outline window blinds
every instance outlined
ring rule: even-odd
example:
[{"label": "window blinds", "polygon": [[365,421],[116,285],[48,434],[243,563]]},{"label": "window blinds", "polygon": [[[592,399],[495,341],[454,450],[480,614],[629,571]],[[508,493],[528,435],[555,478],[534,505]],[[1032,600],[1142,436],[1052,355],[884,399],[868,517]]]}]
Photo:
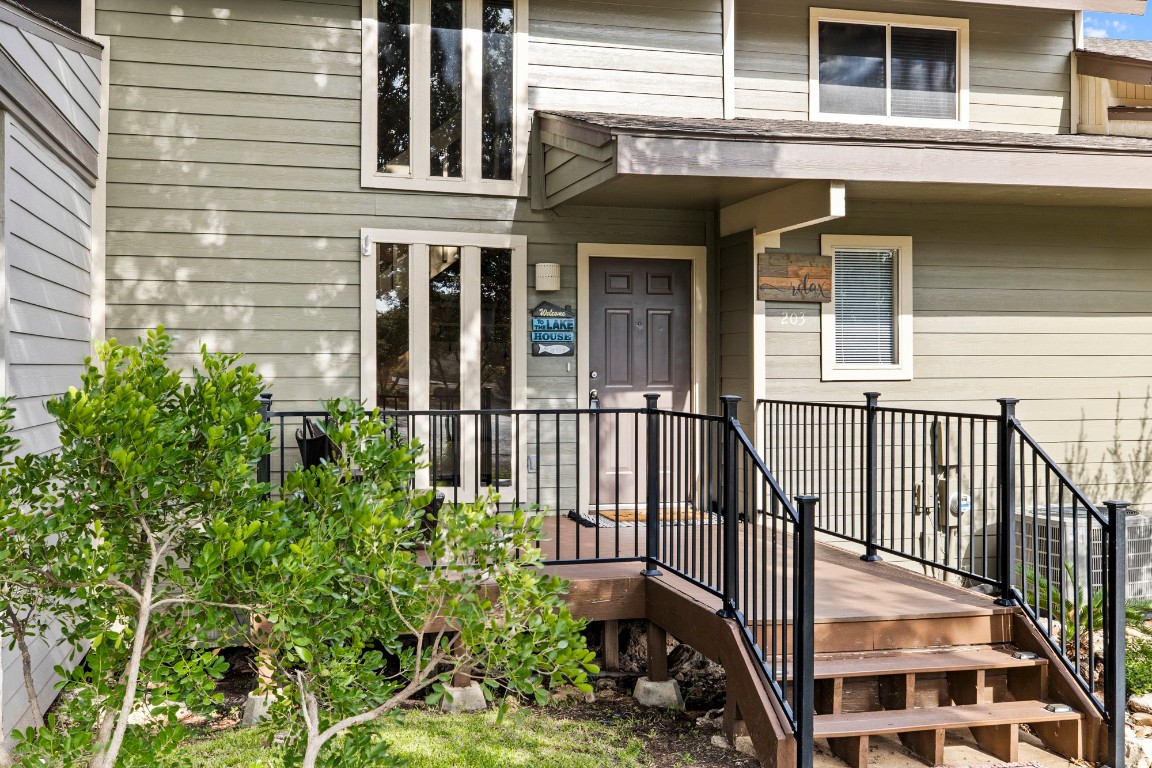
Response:
[{"label": "window blinds", "polygon": [[957,33],[951,30],[891,27],[891,115],[923,118],[956,119]]},{"label": "window blinds", "polygon": [[898,362],[896,346],[896,284],[898,251],[891,249],[837,249],[835,253],[834,276],[835,338],[836,364],[867,365],[894,365]]}]

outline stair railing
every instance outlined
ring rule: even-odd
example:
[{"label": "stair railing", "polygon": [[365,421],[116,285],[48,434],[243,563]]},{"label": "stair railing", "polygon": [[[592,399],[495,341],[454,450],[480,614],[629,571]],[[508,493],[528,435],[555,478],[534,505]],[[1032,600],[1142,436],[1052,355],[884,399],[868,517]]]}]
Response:
[{"label": "stair railing", "polygon": [[929,576],[994,593],[1000,605],[1020,607],[1109,724],[1108,761],[1123,757],[1126,554],[1124,501],[1094,505],[1021,425],[1015,414],[1016,398],[1001,398],[998,416],[880,407],[878,393],[868,392],[863,405],[758,400],[765,463],[790,493],[817,494],[823,499],[816,523],[818,530],[858,545],[866,562],[888,557],[920,565]]}]

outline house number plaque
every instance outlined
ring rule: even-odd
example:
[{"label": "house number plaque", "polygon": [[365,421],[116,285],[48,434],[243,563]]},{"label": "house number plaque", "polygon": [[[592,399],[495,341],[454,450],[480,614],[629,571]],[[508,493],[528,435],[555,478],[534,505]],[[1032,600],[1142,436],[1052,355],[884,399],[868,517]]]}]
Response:
[{"label": "house number plaque", "polygon": [[532,357],[551,357],[574,356],[576,339],[576,318],[574,310],[569,306],[561,307],[547,302],[543,302],[531,311],[530,343]]},{"label": "house number plaque", "polygon": [[757,298],[762,301],[789,302],[830,302],[832,295],[832,257],[816,255],[795,255],[775,253],[762,253],[757,255]]}]

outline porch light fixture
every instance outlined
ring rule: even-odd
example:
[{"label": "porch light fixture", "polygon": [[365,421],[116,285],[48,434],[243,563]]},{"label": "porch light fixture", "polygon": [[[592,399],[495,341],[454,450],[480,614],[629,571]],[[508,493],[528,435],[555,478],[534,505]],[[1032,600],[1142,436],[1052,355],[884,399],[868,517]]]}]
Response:
[{"label": "porch light fixture", "polygon": [[362,256],[366,257],[371,255],[372,241],[370,235],[366,234],[362,236]]},{"label": "porch light fixture", "polygon": [[542,292],[546,292],[557,291],[561,288],[560,275],[560,265],[556,263],[537,263],[535,266],[535,290]]}]

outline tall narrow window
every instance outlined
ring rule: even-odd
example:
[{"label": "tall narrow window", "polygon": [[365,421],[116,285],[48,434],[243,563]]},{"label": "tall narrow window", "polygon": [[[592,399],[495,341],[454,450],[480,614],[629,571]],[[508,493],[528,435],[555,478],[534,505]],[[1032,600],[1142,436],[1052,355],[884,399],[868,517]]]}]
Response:
[{"label": "tall narrow window", "polygon": [[378,0],[378,52],[377,91],[378,99],[377,122],[377,166],[380,173],[409,174],[411,169],[410,148],[411,120],[410,111],[411,58],[410,45],[410,20],[411,10],[409,0]]},{"label": "tall narrow window", "polygon": [[429,249],[429,298],[430,404],[435,409],[460,409],[461,295],[461,248],[453,246],[434,246]]},{"label": "tall narrow window", "polygon": [[377,405],[385,410],[405,410],[410,407],[409,292],[409,249],[407,245],[379,244],[377,249],[376,314],[377,376]]},{"label": "tall narrow window", "polygon": [[482,194],[516,195],[521,192],[527,130],[523,47],[526,43],[526,0],[362,0],[365,30],[376,27],[376,33],[364,35],[364,84],[376,83],[375,93],[366,90],[362,104],[362,185],[369,187]]},{"label": "tall narrow window", "polygon": [[821,367],[823,379],[847,381],[891,380],[911,380],[913,367],[912,240],[906,236],[878,236],[822,235],[821,253],[832,258],[833,280],[830,301],[821,305]]},{"label": "tall narrow window", "polygon": [[836,334],[836,363],[841,364],[866,365],[891,365],[896,363],[895,265],[896,257],[895,251],[880,249],[837,249],[835,255],[835,276],[834,283]]},{"label": "tall narrow window", "polygon": [[433,0],[432,7],[430,101],[430,172],[433,177],[458,178],[463,175],[463,108],[464,95],[463,72],[463,0]]},{"label": "tall narrow window", "polygon": [[[512,408],[512,253],[510,249],[485,248],[480,250],[481,260],[480,303],[481,327],[481,408],[499,410]],[[513,428],[511,416],[493,414],[486,417],[480,425],[482,450],[480,473],[483,484],[492,485],[511,478]]]},{"label": "tall narrow window", "polygon": [[514,12],[512,0],[485,0],[483,7],[482,168],[482,178],[506,180],[512,179],[514,83],[513,52]]}]

